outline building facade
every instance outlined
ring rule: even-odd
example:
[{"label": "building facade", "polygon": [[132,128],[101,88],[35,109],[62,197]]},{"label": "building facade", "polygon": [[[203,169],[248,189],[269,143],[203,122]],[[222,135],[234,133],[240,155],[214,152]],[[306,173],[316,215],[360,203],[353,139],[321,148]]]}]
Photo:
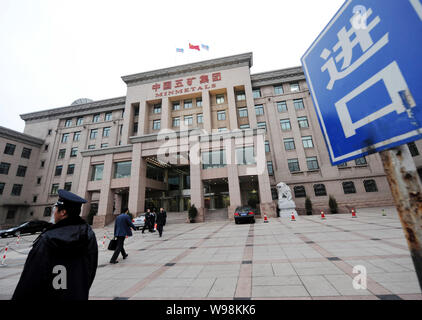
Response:
[{"label": "building facade", "polygon": [[[34,168],[34,178],[28,194],[37,194],[37,203],[31,203],[28,208],[35,218],[49,217],[52,205],[57,199],[57,189],[69,189],[90,201],[84,206],[82,216],[93,217],[94,226],[103,226],[113,221],[115,215],[125,206],[134,214],[142,213],[148,207],[163,207],[169,212],[185,212],[194,203],[199,213],[197,220],[205,221],[215,212],[220,211],[231,219],[236,206],[249,205],[261,213],[276,217],[277,194],[275,186],[282,181],[289,185],[300,213],[304,212],[305,197],[310,197],[315,211],[328,208],[329,194],[335,197],[342,211],[348,206],[358,207],[392,205],[392,198],[380,158],[375,154],[338,166],[332,166],[302,69],[298,67],[251,75],[252,53],[237,55],[121,77],[127,85],[127,96],[100,101],[79,101],[71,106],[21,115],[25,123],[25,134],[36,138],[41,143]],[[419,152],[421,146],[419,141],[414,144],[413,154],[422,168]]]}]

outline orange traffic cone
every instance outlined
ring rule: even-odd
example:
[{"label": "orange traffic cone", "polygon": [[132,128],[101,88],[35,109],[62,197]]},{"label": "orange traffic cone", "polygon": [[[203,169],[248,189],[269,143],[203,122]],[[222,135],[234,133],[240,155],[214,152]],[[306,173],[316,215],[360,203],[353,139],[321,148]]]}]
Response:
[{"label": "orange traffic cone", "polygon": [[268,223],[268,219],[266,214],[264,214],[264,223]]},{"label": "orange traffic cone", "polygon": [[322,210],[321,212],[321,219],[326,219],[325,216],[324,212]]},{"label": "orange traffic cone", "polygon": [[354,209],[352,209],[352,218],[357,218],[356,214]]},{"label": "orange traffic cone", "polygon": [[291,221],[296,221],[294,213],[292,211],[291,217]]}]

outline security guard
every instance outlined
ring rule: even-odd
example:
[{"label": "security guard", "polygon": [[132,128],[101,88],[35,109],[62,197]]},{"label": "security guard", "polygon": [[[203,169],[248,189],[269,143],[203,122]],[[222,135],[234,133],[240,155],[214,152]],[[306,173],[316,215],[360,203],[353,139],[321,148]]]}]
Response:
[{"label": "security guard", "polygon": [[20,279],[11,300],[88,300],[89,290],[95,277],[98,261],[98,249],[96,237],[90,226],[80,217],[81,207],[86,200],[70,192],[63,190],[58,191],[59,198],[53,209],[54,224],[44,232],[35,240],[32,248],[29,253]]}]

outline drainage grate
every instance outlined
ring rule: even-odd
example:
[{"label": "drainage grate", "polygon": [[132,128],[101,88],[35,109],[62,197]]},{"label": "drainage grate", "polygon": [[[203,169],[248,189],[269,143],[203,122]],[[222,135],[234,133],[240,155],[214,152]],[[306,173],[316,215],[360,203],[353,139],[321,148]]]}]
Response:
[{"label": "drainage grate", "polygon": [[314,244],[316,242],[312,241],[307,241],[304,243],[310,244]]},{"label": "drainage grate", "polygon": [[190,249],[196,249],[198,247],[190,247]]},{"label": "drainage grate", "polygon": [[245,260],[241,262],[243,263],[241,264],[252,264],[252,260]]},{"label": "drainage grate", "polygon": [[380,241],[382,239],[377,238],[373,238],[370,240],[376,241]]},{"label": "drainage grate", "polygon": [[177,263],[166,263],[165,266],[170,267],[175,265]]},{"label": "drainage grate", "polygon": [[326,258],[330,261],[340,261],[341,259],[337,257],[328,257]]},{"label": "drainage grate", "polygon": [[375,295],[381,300],[404,300],[401,298],[397,295],[391,294],[393,295]]},{"label": "drainage grate", "polygon": [[113,300],[129,300],[129,298],[127,297],[114,297]]}]

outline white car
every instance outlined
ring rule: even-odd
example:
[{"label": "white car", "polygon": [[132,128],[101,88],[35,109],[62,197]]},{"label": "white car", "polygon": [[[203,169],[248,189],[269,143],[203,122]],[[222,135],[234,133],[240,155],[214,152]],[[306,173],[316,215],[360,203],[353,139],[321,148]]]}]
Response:
[{"label": "white car", "polygon": [[145,214],[141,214],[140,216],[136,217],[132,220],[132,222],[136,228],[138,230],[145,225]]}]

